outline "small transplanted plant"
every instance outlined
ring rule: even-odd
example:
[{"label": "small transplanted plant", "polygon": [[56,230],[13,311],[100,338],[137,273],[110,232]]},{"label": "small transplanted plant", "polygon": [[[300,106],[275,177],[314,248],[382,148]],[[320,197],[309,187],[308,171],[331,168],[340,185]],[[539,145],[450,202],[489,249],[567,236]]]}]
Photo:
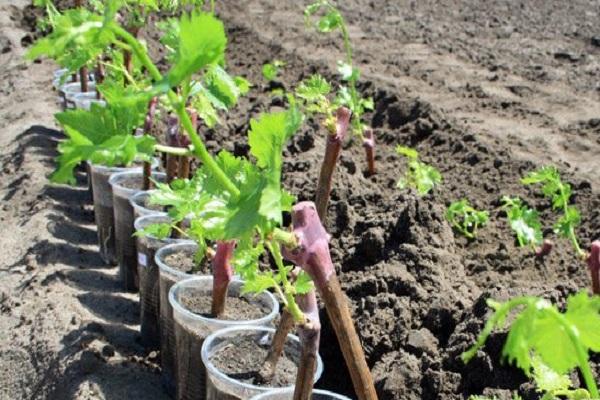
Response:
[{"label": "small transplanted plant", "polygon": [[562,212],[562,214],[554,225],[554,231],[561,237],[568,239],[571,243],[578,258],[586,261],[591,274],[592,284],[592,289],[594,294],[600,294],[600,241],[593,242],[589,253],[582,249],[575,231],[576,227],[581,223],[581,216],[579,210],[574,206],[570,204],[572,193],[571,185],[562,181],[559,173],[556,167],[552,166],[547,166],[531,173],[524,177],[521,181],[524,185],[542,184],[542,192],[544,196],[551,200],[553,210]]},{"label": "small transplanted plant", "polygon": [[[484,345],[487,339],[494,330],[503,328],[511,313],[516,312],[509,331],[502,353],[503,357],[523,370],[527,376],[534,376],[540,391],[545,392],[544,399],[553,399],[558,396],[565,396],[570,399],[599,399],[600,395],[589,362],[589,351],[600,352],[600,296],[589,296],[583,292],[569,296],[565,311],[561,312],[557,307],[544,299],[526,296],[514,298],[502,304],[488,299],[488,304],[494,311],[477,340],[476,344],[462,355],[463,362],[471,360]],[[572,382],[564,376],[577,367],[581,373],[586,388],[572,389]]]},{"label": "small transplanted plant", "polygon": [[482,211],[477,210],[471,205],[467,199],[462,199],[462,200],[451,203],[446,212],[446,218],[453,228],[469,239],[474,239],[477,235],[478,229],[486,225],[489,219],[489,214],[486,210]]},{"label": "small transplanted plant", "polygon": [[397,154],[405,156],[408,160],[408,168],[404,177],[400,178],[397,183],[397,187],[401,189],[409,188],[413,188],[417,191],[419,195],[425,195],[431,191],[436,186],[441,183],[442,177],[440,173],[436,168],[425,163],[419,160],[419,155],[417,151],[411,148],[399,145],[396,149]]},{"label": "small transplanted plant", "polygon": [[519,247],[523,247],[530,246],[538,256],[545,256],[552,250],[552,241],[543,239],[542,227],[537,210],[528,207],[520,198],[516,197],[503,196],[501,200],[502,204],[502,209],[506,211],[510,226],[516,236]]}]

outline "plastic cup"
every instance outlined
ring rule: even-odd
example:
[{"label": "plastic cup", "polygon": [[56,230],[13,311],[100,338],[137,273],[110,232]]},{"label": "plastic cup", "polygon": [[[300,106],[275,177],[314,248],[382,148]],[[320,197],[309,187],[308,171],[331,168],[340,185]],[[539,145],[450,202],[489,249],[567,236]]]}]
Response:
[{"label": "plastic cup", "polygon": [[[294,389],[275,389],[258,395],[251,398],[251,400],[293,400]],[[345,396],[325,390],[313,389],[311,400],[352,400]]]},{"label": "plastic cup", "polygon": [[163,384],[169,393],[174,394],[176,385],[176,368],[177,364],[176,347],[175,330],[173,314],[173,309],[169,301],[168,295],[170,290],[173,285],[180,281],[203,275],[187,273],[172,267],[166,264],[165,260],[169,255],[182,252],[194,255],[198,249],[197,243],[177,243],[164,246],[156,252],[155,261],[159,268],[160,315],[160,319],[159,323],[161,334],[161,356],[162,378]]},{"label": "plastic cup", "polygon": [[141,191],[135,194],[131,197],[130,202],[132,206],[135,218],[136,219],[142,216],[151,214],[156,215],[167,215],[166,212],[153,209],[146,206],[146,202],[149,197],[156,191],[154,190],[148,190],[146,191]]},{"label": "plastic cup", "polygon": [[109,182],[110,175],[122,172],[142,172],[141,167],[109,167],[88,163],[92,186],[92,191],[94,206],[94,211],[97,228],[100,256],[107,265],[116,264],[117,260],[116,249],[112,188]]},{"label": "plastic cup", "polygon": [[[211,357],[220,349],[226,346],[235,346],[235,341],[241,337],[247,337],[262,345],[269,344],[275,332],[274,328],[254,326],[247,326],[243,327],[235,327],[219,330],[207,337],[202,347],[201,354],[206,370],[206,400],[247,400],[255,396],[276,389],[273,387],[252,385],[233,378],[220,371],[211,361]],[[284,346],[284,351],[297,365],[300,361],[301,345],[298,336],[288,334],[287,340]],[[320,356],[318,356],[314,382],[318,381],[323,371],[323,365]],[[292,385],[283,388],[293,390],[294,386]]]},{"label": "plastic cup", "polygon": [[[71,82],[65,84],[60,88],[60,92],[64,100],[64,108],[69,109],[75,108],[75,95],[81,93],[81,82]],[[88,92],[95,92],[95,82],[88,82]]]},{"label": "plastic cup", "polygon": [[[137,258],[136,241],[133,236],[134,232],[134,211],[130,201],[131,197],[140,191],[143,183],[143,172],[137,170],[121,172],[111,175],[109,182],[113,195],[113,207],[114,217],[116,253],[120,276],[126,290],[131,291],[137,291],[139,285],[137,267]],[[166,180],[166,174],[159,172],[152,172],[152,179],[160,182]]]},{"label": "plastic cup", "polygon": [[74,107],[78,109],[90,110],[92,103],[98,104],[104,107],[106,104],[105,100],[98,99],[95,91],[87,91],[89,92],[78,93],[73,96]]},{"label": "plastic cup", "polygon": [[[160,347],[160,332],[159,328],[160,308],[159,283],[159,270],[155,260],[155,254],[161,248],[167,245],[177,243],[194,243],[189,240],[176,238],[168,238],[160,239],[150,235],[136,237],[137,259],[140,298],[141,336],[142,344],[148,348],[157,349]],[[149,214],[136,219],[134,223],[134,227],[136,232],[141,230],[150,225],[158,223],[171,223],[171,218],[165,215],[153,214]]]},{"label": "plastic cup", "polygon": [[[262,326],[270,326],[279,313],[279,305],[274,296],[266,291],[250,300],[271,310],[259,319],[241,321],[237,320],[227,320],[211,318],[196,314],[192,312],[182,305],[181,301],[182,295],[203,296],[211,295],[213,278],[209,276],[188,279],[177,283],[169,290],[169,301],[173,309],[173,314],[175,325],[177,368],[177,400],[204,400],[207,394],[206,387],[207,381],[202,354],[203,344],[210,334],[224,328],[233,328],[242,329],[252,326],[257,330]],[[229,285],[228,297],[239,297],[243,282],[235,277]]]}]

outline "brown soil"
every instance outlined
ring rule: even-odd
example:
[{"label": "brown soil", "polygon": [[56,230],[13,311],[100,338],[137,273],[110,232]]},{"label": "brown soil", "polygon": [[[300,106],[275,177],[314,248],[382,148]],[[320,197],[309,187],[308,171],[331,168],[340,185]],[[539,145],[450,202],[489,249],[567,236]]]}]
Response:
[{"label": "brown soil", "polygon": [[[520,371],[499,362],[504,333],[492,335],[489,345],[466,367],[458,356],[471,344],[486,318],[485,298],[503,299],[520,294],[540,295],[562,304],[567,294],[589,286],[588,270],[576,260],[568,243],[560,238],[550,256],[539,261],[526,249],[519,249],[497,205],[502,194],[519,195],[541,211],[547,237],[553,237],[550,227],[556,218],[537,190],[521,187],[519,178],[538,166],[553,162],[574,189],[574,201],[584,217],[578,231],[584,248],[600,236],[599,164],[600,136],[600,101],[597,84],[600,49],[592,43],[599,9],[586,1],[482,2],[463,0],[456,2],[375,2],[352,0],[341,3],[356,50],[356,61],[363,71],[361,89],[374,97],[376,108],[366,121],[376,129],[378,175],[366,179],[361,144],[345,147],[338,167],[328,219],[333,257],[352,306],[354,319],[381,399],[463,399],[472,394],[489,394],[505,400],[516,390],[527,400],[539,398]],[[115,269],[107,268],[98,257],[92,211],[83,187],[49,186],[46,177],[53,167],[56,142],[61,137],[51,116],[57,109],[50,83],[54,66],[46,61],[27,65],[20,57],[32,35],[20,25],[26,0],[0,5],[1,41],[9,50],[0,54],[1,168],[3,204],[0,217],[11,236],[4,236],[0,270],[0,397],[66,399],[164,398],[156,371],[156,353],[146,353],[138,343],[138,307],[136,298],[121,291]],[[255,83],[255,88],[224,121],[218,129],[201,131],[211,152],[223,148],[246,156],[248,119],[283,102],[269,94],[260,74],[262,64],[277,58],[288,62],[280,81],[287,89],[315,70],[330,77],[341,54],[339,40],[304,32],[300,3],[265,0],[222,1],[217,7],[230,31],[228,68]],[[311,122],[293,138],[285,152],[284,185],[302,200],[313,198],[325,138],[316,121]],[[394,188],[404,163],[393,151],[397,144],[413,146],[445,176],[441,187],[425,198]],[[490,223],[470,242],[454,234],[443,216],[446,205],[465,196],[477,207],[490,210]],[[352,395],[352,390],[330,327],[323,312],[322,354],[326,369],[319,386]]]},{"label": "brown soil", "polygon": [[[270,345],[257,343],[256,337],[246,335],[240,337],[232,338],[230,342],[215,352],[210,358],[215,368],[232,378],[241,382],[258,386],[265,386],[258,374],[261,366],[268,353]],[[289,386],[294,384],[297,371],[297,365],[300,355],[297,348],[295,354],[292,346],[288,346],[282,355],[277,365],[277,369],[272,381],[267,385],[270,387],[282,387]]]},{"label": "brown soil", "polygon": [[[220,319],[227,320],[253,320],[258,319],[264,316],[271,311],[251,300],[250,296],[241,296],[239,297],[227,297],[226,310]],[[194,313],[209,318],[214,318],[211,314],[212,297],[199,295],[189,296],[185,294],[181,296],[181,302],[184,307]]]},{"label": "brown soil", "polygon": [[194,259],[194,252],[188,251],[182,249],[174,253],[167,255],[164,260],[164,263],[170,267],[185,273],[189,273],[193,271],[194,274],[203,275],[207,275],[211,273],[210,264],[205,262],[201,263],[200,267],[198,268]]}]

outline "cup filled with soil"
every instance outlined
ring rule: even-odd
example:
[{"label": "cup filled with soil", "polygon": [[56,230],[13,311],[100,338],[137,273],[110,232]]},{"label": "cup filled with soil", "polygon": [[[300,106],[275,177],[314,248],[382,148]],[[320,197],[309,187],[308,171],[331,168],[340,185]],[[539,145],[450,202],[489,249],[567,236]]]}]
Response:
[{"label": "cup filled with soil", "polygon": [[59,93],[63,99],[64,103],[63,104],[64,108],[69,109],[75,108],[75,95],[82,93],[93,93],[94,97],[96,95],[94,82],[88,82],[88,92],[81,92],[81,82],[72,82],[71,83],[67,83],[61,86]]},{"label": "cup filled with soil", "polygon": [[151,214],[140,217],[134,221],[134,226],[136,233],[137,262],[138,268],[140,300],[140,309],[141,339],[144,346],[150,349],[160,349],[160,332],[159,328],[160,308],[159,279],[159,269],[155,261],[155,254],[161,248],[167,245],[177,243],[194,243],[188,239],[172,237],[159,238],[151,234],[147,234],[139,235],[139,232],[151,225],[156,224],[169,224],[173,221],[167,215]]},{"label": "cup filled with soil", "polygon": [[[289,389],[275,389],[256,396],[251,398],[250,400],[293,400],[294,390],[293,388]],[[335,393],[326,390],[314,389],[312,393],[311,399],[314,400],[352,400],[345,396]]]},{"label": "cup filled with soil", "polygon": [[159,268],[160,314],[159,324],[161,333],[161,356],[162,378],[163,383],[169,393],[174,393],[176,385],[175,372],[177,364],[175,331],[173,315],[173,309],[168,299],[168,295],[171,288],[177,282],[197,276],[210,276],[211,270],[209,262],[205,259],[201,263],[196,262],[196,254],[199,247],[194,243],[178,243],[165,246],[156,252],[155,261]]},{"label": "cup filled with soil", "polygon": [[73,96],[73,100],[75,108],[77,109],[90,110],[91,104],[95,103],[103,107],[107,104],[105,101],[97,98],[96,92],[84,92],[82,93],[78,93]]},{"label": "cup filled with soil", "polygon": [[[113,195],[114,225],[115,223],[115,240],[117,259],[121,281],[123,282],[125,290],[130,291],[137,291],[139,287],[139,279],[137,269],[137,258],[136,243],[134,235],[134,211],[130,201],[131,197],[141,190],[143,186],[144,176],[142,171],[127,171],[114,174],[109,179]],[[151,178],[155,181],[164,182],[166,178],[166,174],[159,172],[153,172]]]},{"label": "cup filled with soil", "polygon": [[108,167],[91,163],[89,163],[89,172],[91,177],[95,219],[97,227],[97,232],[101,258],[107,264],[116,264],[117,260],[116,249],[112,189],[109,180],[111,175],[122,172],[142,172],[141,166],[123,167]]},{"label": "cup filled with soil", "polygon": [[[302,350],[300,341],[297,336],[289,334],[285,343],[283,353],[278,361],[275,374],[270,382],[262,382],[259,372],[267,355],[275,329],[268,327],[246,326],[228,328],[217,331],[206,338],[202,347],[201,356],[206,369],[206,400],[245,400],[277,388],[293,389],[295,382]],[[321,376],[323,369],[323,365],[320,357],[318,357],[314,380],[316,382]]]},{"label": "cup filled with soil", "polygon": [[150,199],[155,190],[147,190],[138,192],[130,198],[130,202],[132,206],[134,214],[134,218],[136,219],[142,216],[152,214],[167,215],[164,207],[160,205],[152,204],[150,201]]},{"label": "cup filled with soil", "polygon": [[[173,316],[175,323],[177,369],[177,400],[202,400],[206,398],[206,375],[201,353],[202,347],[206,338],[215,331],[225,328],[242,328],[250,326],[259,327],[271,326],[274,319],[278,316],[279,306],[274,296],[267,292],[257,295],[241,295],[243,282],[236,278],[231,281],[228,288],[225,312],[220,320],[211,316],[213,276],[190,278],[179,282],[172,287],[169,293],[169,301],[173,309]],[[240,357],[241,353],[237,353],[235,357]]]}]

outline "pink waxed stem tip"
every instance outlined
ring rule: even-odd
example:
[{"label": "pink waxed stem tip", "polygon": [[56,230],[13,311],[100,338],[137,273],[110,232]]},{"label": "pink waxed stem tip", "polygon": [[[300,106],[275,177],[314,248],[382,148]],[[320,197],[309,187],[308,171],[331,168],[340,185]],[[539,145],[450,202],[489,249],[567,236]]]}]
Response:
[{"label": "pink waxed stem tip", "polygon": [[344,139],[347,133],[350,121],[351,116],[351,112],[348,108],[344,107],[339,107],[336,112],[336,130],[335,139],[340,141]]},{"label": "pink waxed stem tip", "polygon": [[375,144],[375,140],[374,136],[373,131],[372,129],[366,129],[364,132],[363,146],[367,148],[374,148]]},{"label": "pink waxed stem tip", "polygon": [[588,257],[587,262],[590,272],[592,279],[592,287],[594,295],[600,295],[600,241],[594,241],[591,246],[591,251]]},{"label": "pink waxed stem tip", "polygon": [[228,285],[232,278],[233,274],[233,269],[231,265],[231,261],[236,244],[235,241],[218,241],[217,246],[216,253],[213,259],[213,277],[215,286]]},{"label": "pink waxed stem tip", "polygon": [[284,249],[284,254],[286,258],[299,266],[309,274],[319,289],[326,287],[330,277],[335,274],[335,270],[331,258],[328,245],[330,237],[323,226],[319,217],[314,202],[305,201],[296,204],[292,210],[292,219],[293,231],[298,240],[298,247],[292,250]]}]

